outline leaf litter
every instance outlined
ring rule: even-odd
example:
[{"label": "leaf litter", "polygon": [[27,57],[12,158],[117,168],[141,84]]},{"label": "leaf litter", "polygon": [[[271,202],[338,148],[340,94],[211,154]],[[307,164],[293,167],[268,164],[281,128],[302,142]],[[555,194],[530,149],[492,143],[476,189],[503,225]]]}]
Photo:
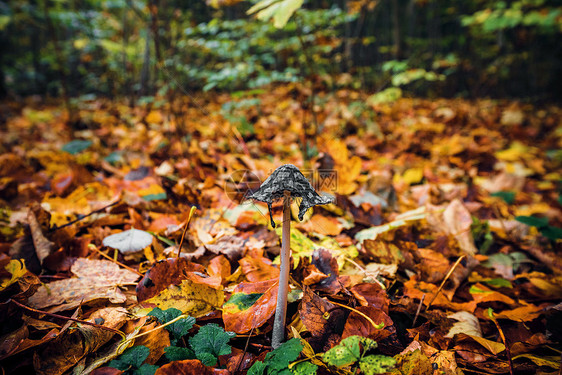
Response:
[{"label": "leaf litter", "polygon": [[[187,99],[158,106],[142,105],[132,108],[97,98],[100,105],[90,107],[88,131],[75,131],[64,123],[64,111],[53,104],[34,109],[50,112],[44,134],[31,131],[38,120],[27,116],[33,108],[13,106],[0,133],[0,323],[0,363],[4,373],[75,374],[139,373],[146,374],[268,374],[381,373],[402,374],[557,373],[560,369],[562,301],[561,232],[562,177],[556,151],[562,146],[562,111],[554,106],[539,108],[509,102],[401,99],[393,103],[373,103],[363,93],[325,93],[326,104],[317,111],[349,105],[349,97],[362,98],[371,110],[376,131],[351,122],[341,113],[326,113],[330,120],[315,138],[316,150],[304,161],[295,132],[305,110],[288,92],[301,89],[297,83],[259,94],[263,107],[252,133],[241,138],[228,136],[229,122],[213,112],[229,99],[228,95],[207,98],[206,115],[190,112],[186,139],[175,137]],[[273,170],[284,164],[294,164],[315,187],[336,197],[331,205],[293,204],[291,293],[289,297],[288,342],[271,351],[270,335],[277,296],[279,236],[269,223],[281,220],[280,204],[246,201]],[[94,121],[110,112],[113,120],[99,124]],[[525,121],[512,121],[507,114],[516,111]],[[286,112],[286,101],[293,102],[294,113]],[[194,206],[193,221],[187,220]]]}]

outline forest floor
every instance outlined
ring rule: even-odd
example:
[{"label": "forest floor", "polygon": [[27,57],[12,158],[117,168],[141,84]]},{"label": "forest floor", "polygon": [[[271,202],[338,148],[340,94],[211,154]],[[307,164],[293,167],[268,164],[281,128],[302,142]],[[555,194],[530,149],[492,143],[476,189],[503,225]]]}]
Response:
[{"label": "forest floor", "polygon": [[[72,124],[64,103],[0,103],[0,365],[4,374],[178,374],[376,374],[559,374],[562,342],[562,109],[555,106],[538,107],[514,101],[404,99],[383,104],[363,93],[345,90],[318,95],[311,113],[308,90],[288,84],[267,91],[159,99],[132,106],[123,101],[96,99],[73,101]],[[291,235],[292,267],[285,345],[272,352],[271,333],[279,273],[280,228],[272,228],[266,204],[244,201],[279,165],[296,164],[316,189],[334,195],[335,203],[310,209],[300,222],[294,201]],[[273,205],[273,220],[281,224],[282,210],[280,203]]]}]

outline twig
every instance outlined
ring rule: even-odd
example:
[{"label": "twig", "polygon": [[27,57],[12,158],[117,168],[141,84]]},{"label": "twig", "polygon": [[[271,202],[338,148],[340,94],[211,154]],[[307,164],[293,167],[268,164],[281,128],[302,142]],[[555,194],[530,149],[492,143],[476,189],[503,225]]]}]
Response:
[{"label": "twig", "polygon": [[499,332],[500,336],[501,339],[505,347],[506,352],[509,364],[510,375],[514,374],[513,364],[510,349],[508,345],[507,341],[502,329],[501,328],[494,315],[493,309],[492,308],[488,308],[487,312],[489,317],[494,323]]},{"label": "twig", "polygon": [[181,252],[181,250],[184,240],[186,232],[192,217],[194,212],[196,209],[195,205],[194,207],[193,205],[190,210],[190,212],[183,231],[179,246],[178,247],[178,251],[176,257],[179,257]]},{"label": "twig", "polygon": [[246,341],[246,343],[241,357],[237,364],[237,365],[233,373],[236,374],[238,373],[240,367],[242,362],[243,362],[245,354],[246,354],[247,350],[254,328],[253,326]]},{"label": "twig", "polygon": [[99,250],[96,246],[92,245],[90,245],[89,248],[91,248],[95,250],[101,255],[107,259],[126,269],[139,275],[139,276],[143,276],[143,274],[136,270],[122,263],[111,257]]},{"label": "twig", "polygon": [[86,218],[94,214],[102,211],[119,203],[121,201],[119,200],[116,201],[99,209],[95,210],[91,212],[86,215],[71,221],[59,227],[52,228],[47,232],[51,232],[56,231],[69,226]]},{"label": "twig", "polygon": [[428,310],[441,291],[444,285],[453,272],[460,262],[466,255],[461,255],[453,265],[443,280],[437,291],[427,306],[425,310],[426,311]]},{"label": "twig", "polygon": [[422,305],[425,298],[426,294],[424,293],[419,303],[415,316],[412,324],[412,328],[414,328],[418,317],[421,310]]},{"label": "twig", "polygon": [[73,318],[64,316],[35,309],[27,306],[15,300],[12,299],[8,300],[20,307],[33,312],[40,314],[42,314],[56,318],[65,320],[69,320],[78,323],[95,327],[101,329],[106,330],[119,335],[125,340],[127,336],[122,332],[116,329],[108,327],[94,323],[83,320]]}]

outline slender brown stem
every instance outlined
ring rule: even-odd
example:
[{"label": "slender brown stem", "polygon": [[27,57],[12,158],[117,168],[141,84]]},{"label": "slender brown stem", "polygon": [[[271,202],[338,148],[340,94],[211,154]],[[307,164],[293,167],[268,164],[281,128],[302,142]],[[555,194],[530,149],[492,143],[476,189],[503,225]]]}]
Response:
[{"label": "slender brown stem", "polygon": [[490,318],[493,322],[498,330],[501,339],[505,347],[509,365],[510,375],[513,375],[514,373],[513,363],[510,349],[507,341],[503,331],[500,326],[496,318],[495,318],[493,310],[490,307],[488,310],[488,314]]},{"label": "slender brown stem", "polygon": [[414,328],[418,317],[421,311],[421,310],[423,303],[426,294],[425,293],[423,294],[417,309],[412,325],[412,328]]},{"label": "slender brown stem", "polygon": [[95,245],[88,246],[95,250],[101,255],[107,259],[126,269],[139,275],[139,276],[143,276],[143,274],[136,270],[118,261],[99,250]]},{"label": "slender brown stem", "polygon": [[181,249],[183,244],[186,232],[192,217],[194,212],[196,209],[195,205],[194,207],[193,205],[190,210],[190,212],[183,231],[179,246],[178,247],[178,251],[176,257],[179,257],[181,253]]},{"label": "slender brown stem", "polygon": [[465,256],[466,255],[461,255],[453,265],[443,280],[434,296],[433,297],[430,301],[425,310],[427,311],[430,307],[441,291],[444,285],[456,268],[461,261]]},{"label": "slender brown stem", "polygon": [[284,195],[283,213],[282,236],[282,241],[280,261],[280,268],[279,285],[274,323],[272,337],[272,347],[275,349],[279,347],[285,338],[286,312],[287,308],[288,286],[290,262],[290,192],[285,190]]},{"label": "slender brown stem", "polygon": [[61,315],[50,313],[40,310],[35,309],[27,306],[15,300],[11,299],[10,301],[20,307],[33,312],[50,316],[56,318],[64,320],[69,320],[80,324],[89,325],[101,329],[112,332],[112,333],[120,335],[123,339],[127,339],[124,333],[116,329],[108,327],[94,323]]}]

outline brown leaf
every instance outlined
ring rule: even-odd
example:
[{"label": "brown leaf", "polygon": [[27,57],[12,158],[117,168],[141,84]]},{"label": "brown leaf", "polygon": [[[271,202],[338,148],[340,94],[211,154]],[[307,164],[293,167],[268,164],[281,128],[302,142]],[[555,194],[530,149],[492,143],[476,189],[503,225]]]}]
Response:
[{"label": "brown leaf", "polygon": [[170,285],[178,285],[182,281],[190,278],[189,273],[199,273],[204,274],[204,267],[199,264],[191,262],[188,259],[181,258],[169,258],[155,264],[144,276],[139,282],[136,288],[137,298],[140,303],[156,295]]},{"label": "brown leaf", "polygon": [[355,335],[366,337],[368,337],[376,341],[382,340],[396,332],[396,330],[393,325],[394,323],[388,315],[380,309],[368,306],[359,306],[354,308],[373,320],[375,324],[384,323],[384,327],[379,329],[375,327],[363,316],[353,311],[349,314],[341,337],[344,338]]},{"label": "brown leaf", "polygon": [[137,274],[131,271],[119,268],[118,264],[105,260],[93,260],[85,258],[78,258],[72,266],[71,271],[78,277],[55,281],[39,287],[36,293],[29,298],[29,305],[37,309],[42,309],[46,307],[55,306],[49,310],[51,312],[62,311],[74,308],[78,306],[82,303],[92,301],[98,299],[108,299],[115,303],[120,303],[125,302],[126,298],[124,294],[118,289],[117,285],[131,284],[138,278]]},{"label": "brown leaf", "polygon": [[[239,283],[234,290],[230,300],[224,303],[222,317],[225,324],[225,330],[240,333],[246,333],[253,329],[260,327],[272,317],[275,311],[277,299],[278,285],[278,278],[269,280],[250,283]],[[249,302],[241,303],[245,299],[256,299],[251,305],[247,306]],[[234,296],[240,302],[233,303]]]},{"label": "brown leaf", "polygon": [[343,310],[327,300],[320,297],[313,292],[311,288],[305,286],[301,305],[299,309],[299,315],[304,325],[313,337],[309,342],[317,350],[322,349],[331,335],[341,335],[344,324],[344,318],[345,314]]},{"label": "brown leaf", "polygon": [[41,264],[43,264],[44,260],[50,255],[54,248],[55,244],[45,238],[43,234],[40,226],[34,213],[30,210],[28,214],[28,224],[29,224],[34,245],[37,256]]},{"label": "brown leaf", "polygon": [[156,370],[155,375],[176,375],[180,374],[185,375],[230,375],[230,371],[226,370],[209,367],[204,365],[198,360],[185,360],[181,361],[175,361],[165,365]]},{"label": "brown leaf", "polygon": [[252,282],[263,281],[278,278],[279,276],[279,268],[273,266],[271,260],[263,256],[263,251],[255,251],[250,253],[243,258],[239,260],[240,265],[244,274],[248,280]]},{"label": "brown leaf", "polygon": [[314,285],[314,289],[320,291],[327,293],[334,294],[338,293],[342,289],[342,285],[338,280],[338,264],[336,259],[332,257],[331,252],[325,248],[315,249],[312,255],[311,263],[321,272],[328,276]]},{"label": "brown leaf", "polygon": [[352,287],[351,291],[358,300],[362,306],[370,306],[379,309],[388,314],[389,303],[389,299],[386,292],[379,284],[375,283],[361,283]]},{"label": "brown leaf", "polygon": [[[37,373],[41,375],[54,375],[63,373],[72,367],[83,357],[88,354],[96,351],[113,337],[115,333],[89,325],[83,325],[67,331],[56,337],[45,349],[35,353],[33,361],[34,367]],[[101,321],[104,326],[117,329],[126,322],[128,311],[120,307],[109,307],[97,311],[92,314],[88,320],[93,323]]]},{"label": "brown leaf", "polygon": [[150,353],[144,363],[154,364],[164,355],[166,347],[170,346],[169,332],[165,329],[152,330],[159,325],[155,321],[142,327],[138,334],[145,334],[134,340],[134,346],[140,345],[148,347],[150,349]]}]

